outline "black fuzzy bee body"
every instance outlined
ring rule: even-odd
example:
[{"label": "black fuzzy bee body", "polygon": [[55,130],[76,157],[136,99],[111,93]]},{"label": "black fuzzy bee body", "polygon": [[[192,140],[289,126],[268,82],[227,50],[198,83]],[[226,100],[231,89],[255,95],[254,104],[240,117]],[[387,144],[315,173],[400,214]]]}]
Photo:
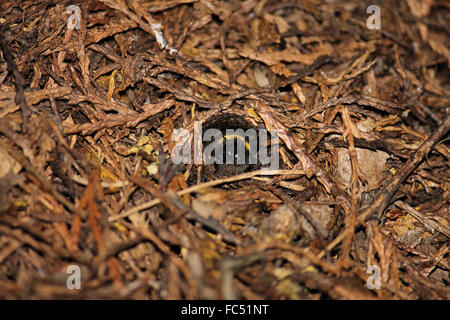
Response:
[{"label": "black fuzzy bee body", "polygon": [[[209,144],[222,145],[223,155],[222,154],[223,163],[215,163],[207,166],[206,171],[207,174],[213,174],[217,177],[222,177],[235,175],[247,171],[255,170],[259,167],[256,158],[257,154],[257,132],[255,127],[241,116],[234,114],[227,113],[211,117],[203,124],[203,130],[214,129],[220,130],[222,134],[222,138],[205,143],[205,149]],[[251,138],[245,134],[251,132],[256,141],[250,141]]]}]

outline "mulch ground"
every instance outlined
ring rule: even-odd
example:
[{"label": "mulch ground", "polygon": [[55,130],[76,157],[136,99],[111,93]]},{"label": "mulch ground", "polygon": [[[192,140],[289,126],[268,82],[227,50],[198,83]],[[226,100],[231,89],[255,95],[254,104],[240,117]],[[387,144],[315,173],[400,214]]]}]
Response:
[{"label": "mulch ground", "polygon": [[[449,201],[450,183],[448,130],[450,126],[450,2],[442,0],[372,1],[377,7],[363,1],[178,0],[2,1],[0,5],[0,269],[0,299],[426,299],[450,299],[450,224]],[[174,164],[170,157],[177,145],[173,134],[184,128],[193,136],[196,123],[232,126],[230,119],[267,131],[273,143],[279,135],[279,167],[266,172],[257,167],[214,166],[196,163]]]}]

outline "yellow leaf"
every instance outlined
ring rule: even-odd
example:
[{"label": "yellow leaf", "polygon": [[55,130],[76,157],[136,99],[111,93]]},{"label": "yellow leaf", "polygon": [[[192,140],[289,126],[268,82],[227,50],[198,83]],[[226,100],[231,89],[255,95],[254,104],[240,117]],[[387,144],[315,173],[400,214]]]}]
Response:
[{"label": "yellow leaf", "polygon": [[315,266],[310,265],[303,270],[301,271],[304,272],[312,272],[316,273],[317,272],[316,268],[313,267]]},{"label": "yellow leaf", "polygon": [[114,225],[119,231],[124,232],[127,230],[125,227],[118,222],[114,222]]},{"label": "yellow leaf", "polygon": [[140,138],[137,144],[138,146],[142,146],[148,143],[150,139],[150,137],[148,136],[144,136]]},{"label": "yellow leaf", "polygon": [[247,111],[247,112],[249,115],[249,116],[258,121],[261,121],[261,119],[257,113],[256,112],[254,108],[249,108]]},{"label": "yellow leaf", "polygon": [[138,152],[139,150],[139,148],[137,147],[132,147],[128,150],[128,154],[133,154]]},{"label": "yellow leaf", "polygon": [[149,144],[147,144],[143,146],[142,149],[145,152],[149,155],[152,153],[153,149],[153,147]]},{"label": "yellow leaf", "polygon": [[152,164],[146,167],[147,172],[151,175],[155,175],[158,171],[158,168],[156,164],[154,163],[152,163]]},{"label": "yellow leaf", "polygon": [[277,280],[281,280],[291,275],[293,272],[292,270],[284,268],[278,268],[274,270],[274,275],[279,279]]}]

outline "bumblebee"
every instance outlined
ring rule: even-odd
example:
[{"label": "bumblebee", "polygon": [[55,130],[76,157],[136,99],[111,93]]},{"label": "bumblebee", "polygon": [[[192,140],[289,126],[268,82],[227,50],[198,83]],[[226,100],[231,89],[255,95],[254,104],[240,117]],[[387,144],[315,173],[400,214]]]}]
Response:
[{"label": "bumblebee", "polygon": [[[217,157],[218,155],[213,155],[216,159],[219,158],[223,160],[207,165],[206,169],[207,173],[213,174],[217,177],[222,177],[235,175],[247,171],[255,170],[259,167],[257,161],[257,151],[258,143],[257,139],[256,128],[241,116],[234,114],[224,114],[210,117],[203,125],[204,131],[211,129],[217,129],[222,133],[221,137],[217,139],[205,144],[204,153],[209,149],[222,150],[222,157]],[[249,132],[254,134],[247,135]]]}]

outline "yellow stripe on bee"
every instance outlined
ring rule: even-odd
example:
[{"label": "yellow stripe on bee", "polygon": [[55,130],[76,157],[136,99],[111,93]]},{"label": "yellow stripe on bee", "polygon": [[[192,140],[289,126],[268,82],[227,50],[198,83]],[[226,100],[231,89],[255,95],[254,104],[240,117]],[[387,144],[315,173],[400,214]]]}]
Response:
[{"label": "yellow stripe on bee", "polygon": [[231,135],[226,135],[222,138],[222,142],[226,142],[224,141],[228,139],[228,140],[239,139],[245,142],[245,148],[249,151],[250,151],[250,147],[249,143],[245,140],[245,138],[240,135],[234,134],[229,134]]}]

